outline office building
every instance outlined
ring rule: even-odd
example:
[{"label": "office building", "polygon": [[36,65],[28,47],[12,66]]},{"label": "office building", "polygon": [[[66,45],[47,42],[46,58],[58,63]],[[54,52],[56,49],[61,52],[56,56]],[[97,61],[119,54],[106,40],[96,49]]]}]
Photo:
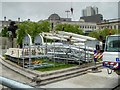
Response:
[{"label": "office building", "polygon": [[82,10],[82,13],[83,17],[86,16],[92,16],[98,14],[98,8],[94,6],[95,7],[88,6],[90,7],[86,7],[86,8]]},{"label": "office building", "polygon": [[90,7],[86,7],[86,8],[82,10],[82,17],[79,18],[82,19],[86,22],[90,22],[99,23],[103,20],[103,18],[102,14],[99,14],[98,12],[98,8],[94,6],[95,7],[88,6]]}]

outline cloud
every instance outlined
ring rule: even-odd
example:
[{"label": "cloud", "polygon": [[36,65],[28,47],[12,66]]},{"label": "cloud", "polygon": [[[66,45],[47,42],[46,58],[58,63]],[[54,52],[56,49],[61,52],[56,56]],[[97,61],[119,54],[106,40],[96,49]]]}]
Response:
[{"label": "cloud", "polygon": [[118,7],[118,18],[120,18],[120,2],[119,0]]},{"label": "cloud", "polygon": [[25,20],[29,18],[30,19],[34,21],[37,21],[43,19],[47,19],[51,14],[56,13],[61,17],[64,18],[66,17],[66,13],[65,12],[66,10],[70,10],[71,7],[73,7],[74,11],[74,13],[72,17],[70,13],[69,12],[69,17],[71,17],[75,20],[79,20],[80,16],[82,16],[82,9],[86,8],[88,6],[97,6],[99,9],[99,13],[104,15],[105,18],[109,19],[113,18],[117,18],[118,16],[118,9],[117,2],[2,2],[2,17],[3,15],[2,19],[5,15],[7,18],[8,19],[17,20],[18,16],[19,17],[23,20]]},{"label": "cloud", "polygon": [[120,0],[91,0],[93,1],[89,0],[0,0],[3,2],[118,2]]},{"label": "cloud", "polygon": [[2,18],[2,3],[0,3],[0,18]]}]

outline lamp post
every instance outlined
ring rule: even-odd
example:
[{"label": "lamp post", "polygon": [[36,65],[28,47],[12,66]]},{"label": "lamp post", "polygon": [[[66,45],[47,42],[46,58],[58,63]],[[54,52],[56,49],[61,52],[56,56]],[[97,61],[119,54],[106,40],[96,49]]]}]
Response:
[{"label": "lamp post", "polygon": [[71,11],[67,10],[65,11],[67,14],[67,19],[68,17],[68,13]]},{"label": "lamp post", "polygon": [[15,22],[16,21],[11,21],[9,27],[8,26],[8,31],[11,31],[12,33],[11,37],[12,47],[13,49],[13,41],[15,37],[16,39],[16,31],[18,28]]},{"label": "lamp post", "polygon": [[24,45],[23,43],[22,53],[23,65],[23,69],[24,67]]},{"label": "lamp post", "polygon": [[80,44],[79,46],[79,66],[80,64]]},{"label": "lamp post", "polygon": [[85,62],[86,60],[86,42],[84,42],[85,44]]},{"label": "lamp post", "polygon": [[19,64],[19,48],[18,50],[18,66]]},{"label": "lamp post", "polygon": [[29,67],[30,69],[31,61],[31,45],[29,45]]},{"label": "lamp post", "polygon": [[55,63],[55,38],[54,40],[54,65]]}]

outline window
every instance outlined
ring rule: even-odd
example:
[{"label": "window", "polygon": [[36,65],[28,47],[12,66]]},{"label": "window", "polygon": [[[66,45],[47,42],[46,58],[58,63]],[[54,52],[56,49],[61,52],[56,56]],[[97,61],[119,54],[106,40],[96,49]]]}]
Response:
[{"label": "window", "polygon": [[89,26],[88,27],[89,29]]},{"label": "window", "polygon": [[96,25],[94,28],[96,29]]},{"label": "window", "polygon": [[116,25],[114,25],[114,29],[116,29]]},{"label": "window", "polygon": [[120,51],[120,36],[109,36],[107,39],[106,44],[107,42],[105,49],[107,50],[105,51],[114,52]]}]

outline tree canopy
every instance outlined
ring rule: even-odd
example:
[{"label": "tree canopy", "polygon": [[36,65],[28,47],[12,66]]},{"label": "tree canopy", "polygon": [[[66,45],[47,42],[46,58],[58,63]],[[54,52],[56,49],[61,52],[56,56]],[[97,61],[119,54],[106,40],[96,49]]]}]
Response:
[{"label": "tree canopy", "polygon": [[[29,34],[31,35],[32,39],[33,41],[34,39],[34,37],[38,34],[42,32],[49,32],[51,29],[51,25],[53,24],[48,21],[47,21],[43,20],[45,21],[41,20],[37,22],[25,21],[17,24],[18,28],[17,33],[17,42],[18,44],[22,44],[22,42],[24,35]],[[80,29],[78,25],[64,24],[58,24],[55,26],[55,30],[60,31],[72,32],[78,34],[83,34],[83,31]]]},{"label": "tree canopy", "polygon": [[[34,37],[40,33],[43,32],[49,32],[52,28],[52,23],[48,22],[50,21],[45,20],[41,20],[37,22],[28,21],[24,21],[24,22],[17,23],[17,33],[16,31],[17,35],[17,42],[18,44],[22,44],[22,42],[24,35],[29,34],[31,35],[33,41],[34,39]],[[56,24],[56,26],[54,28],[55,30],[60,31],[70,32],[83,35],[84,34],[83,29],[82,31],[79,27],[79,25],[71,24],[73,25],[69,24]],[[107,28],[103,30],[97,30],[93,32],[91,32],[90,31],[89,36],[99,39],[97,40],[100,40],[99,36],[102,36],[104,40],[106,36],[109,35],[110,31],[110,29],[107,29]],[[8,27],[4,27],[2,30],[2,31],[0,35],[3,37],[7,37],[9,36],[8,33]],[[113,29],[112,31],[111,29],[111,34],[117,34],[119,33],[120,35],[120,32],[117,32],[120,30],[117,30]]]},{"label": "tree canopy", "polygon": [[56,30],[61,31],[70,32],[78,34],[85,34],[82,32],[84,31],[80,29],[78,25],[65,24],[57,24],[55,28]]},{"label": "tree canopy", "polygon": [[112,35],[115,34],[120,34],[120,32],[117,32],[119,31],[115,29],[111,29],[111,30],[107,28],[103,30],[97,30],[93,32],[90,32],[89,35],[91,37],[98,38],[96,39],[100,40],[99,36],[102,36],[104,40],[106,37],[107,36],[111,33]]},{"label": "tree canopy", "polygon": [[38,34],[42,32],[49,32],[50,30],[50,23],[47,21],[31,22],[32,21],[25,21],[20,23],[16,26],[18,26],[17,35],[17,43],[20,44],[22,43],[23,38],[25,34],[30,34],[33,40],[34,38],[37,34]]},{"label": "tree canopy", "polygon": [[4,27],[1,32],[0,35],[0,36],[4,37],[8,37],[9,36],[8,32],[8,28],[6,27]]}]

